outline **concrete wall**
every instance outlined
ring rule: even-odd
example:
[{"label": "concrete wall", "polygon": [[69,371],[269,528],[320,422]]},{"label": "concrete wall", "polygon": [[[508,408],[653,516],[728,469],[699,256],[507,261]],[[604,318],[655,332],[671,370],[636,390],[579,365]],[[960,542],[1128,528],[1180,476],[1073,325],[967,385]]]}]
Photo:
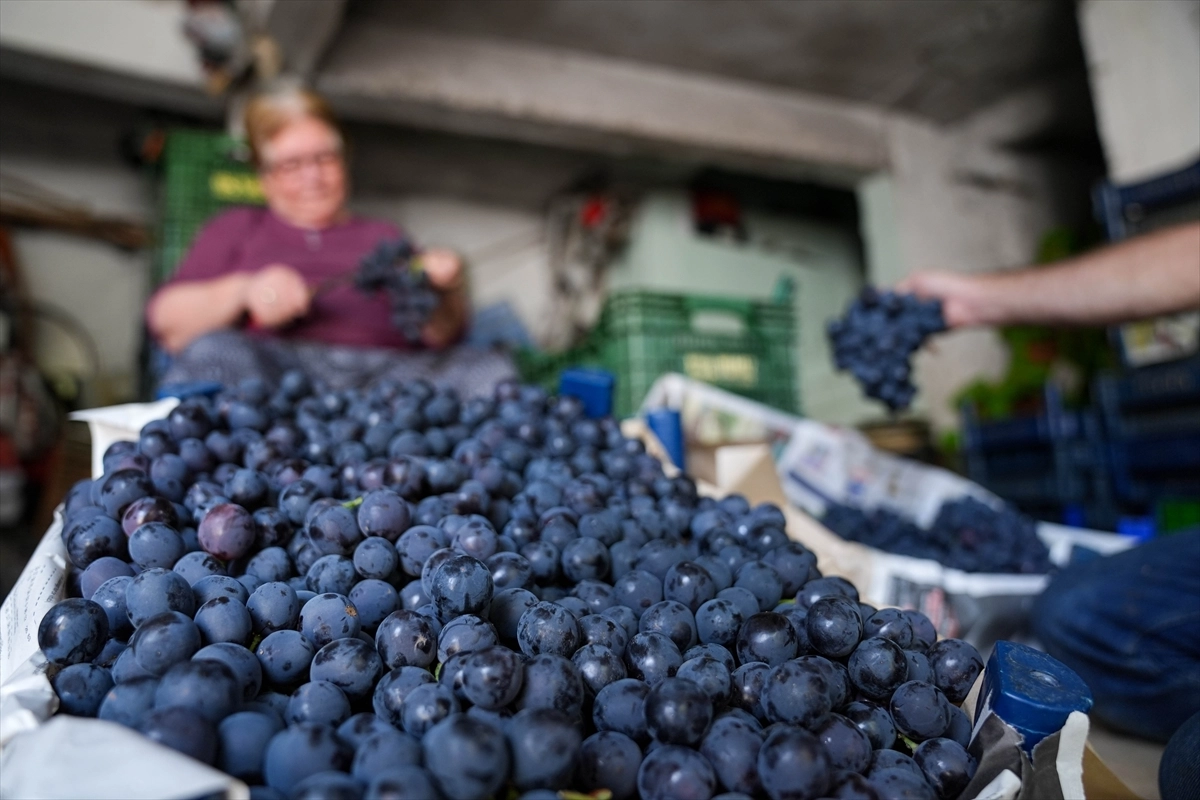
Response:
[{"label": "concrete wall", "polygon": [[1131,182],[1178,168],[1200,157],[1200,3],[1196,0],[1083,0],[1077,9],[1089,67],[1099,129],[1107,157],[1110,177],[1119,182]]},{"label": "concrete wall", "polygon": [[[154,217],[153,189],[149,176],[120,159],[118,146],[122,133],[133,129],[140,115],[132,106],[7,80],[0,82],[0,167],[6,184],[9,176],[29,181],[95,213],[151,224]],[[84,402],[118,402],[131,398],[136,386],[137,360],[142,328],[141,310],[146,292],[150,253],[131,253],[97,240],[53,230],[13,229],[18,264],[33,299],[63,309],[82,325],[99,350],[99,374],[90,387],[92,393]],[[84,352],[56,326],[42,324],[38,359],[49,370],[62,370],[79,376],[88,366]]]}]

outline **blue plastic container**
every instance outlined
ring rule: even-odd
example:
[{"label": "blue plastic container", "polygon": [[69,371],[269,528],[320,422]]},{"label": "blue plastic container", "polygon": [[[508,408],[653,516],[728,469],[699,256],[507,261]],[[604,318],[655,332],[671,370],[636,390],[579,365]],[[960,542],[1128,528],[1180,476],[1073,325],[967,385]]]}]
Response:
[{"label": "blue plastic container", "polygon": [[663,445],[675,466],[683,470],[685,462],[685,450],[680,411],[663,408],[646,413],[646,423]]},{"label": "blue plastic container", "polygon": [[1131,516],[1118,518],[1117,533],[1135,538],[1139,542],[1144,542],[1156,536],[1157,530],[1156,519],[1152,516]]},{"label": "blue plastic container", "polygon": [[585,413],[589,418],[599,418],[608,416],[612,413],[615,382],[615,376],[610,372],[601,369],[576,367],[562,371],[559,384],[559,394],[576,397],[583,402]]},{"label": "blue plastic container", "polygon": [[976,713],[977,723],[984,708],[989,707],[1000,718],[1024,736],[1023,748],[1029,753],[1043,739],[1061,729],[1072,711],[1087,713],[1093,705],[1092,693],[1084,681],[1068,667],[1045,653],[1027,646],[1008,641],[999,641],[988,661]]}]

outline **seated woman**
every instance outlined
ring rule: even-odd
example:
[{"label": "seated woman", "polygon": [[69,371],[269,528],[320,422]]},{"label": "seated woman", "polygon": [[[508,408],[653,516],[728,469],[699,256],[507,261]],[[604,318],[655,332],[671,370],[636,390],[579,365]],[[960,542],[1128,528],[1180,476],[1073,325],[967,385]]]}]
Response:
[{"label": "seated woman", "polygon": [[440,300],[421,332],[420,342],[409,342],[392,323],[389,299],[360,292],[349,280],[341,281],[383,240],[397,240],[402,234],[392,223],[352,216],[346,211],[347,181],[343,136],[326,103],[312,92],[292,89],[256,96],[244,112],[247,137],[267,201],[267,208],[237,208],[218,215],[200,232],[174,277],[155,292],[146,306],[148,330],[174,359],[161,380],[163,385],[209,379],[232,385],[252,376],[275,382],[286,369],[299,368],[334,390],[376,381],[422,378],[466,396],[489,392],[496,381],[515,375],[510,360],[499,354],[456,345],[468,322],[469,304],[461,260],[450,250],[429,249],[418,258]]}]

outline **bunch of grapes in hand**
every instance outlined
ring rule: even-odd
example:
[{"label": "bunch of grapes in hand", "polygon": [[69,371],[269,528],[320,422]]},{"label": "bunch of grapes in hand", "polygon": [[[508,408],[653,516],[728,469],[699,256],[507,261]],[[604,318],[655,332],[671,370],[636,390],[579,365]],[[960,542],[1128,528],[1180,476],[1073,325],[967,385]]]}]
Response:
[{"label": "bunch of grapes in hand", "polygon": [[440,301],[425,271],[417,268],[418,252],[409,240],[401,239],[383,240],[362,260],[353,281],[359,290],[369,294],[386,292],[392,308],[391,322],[409,342],[420,342],[422,330]]}]

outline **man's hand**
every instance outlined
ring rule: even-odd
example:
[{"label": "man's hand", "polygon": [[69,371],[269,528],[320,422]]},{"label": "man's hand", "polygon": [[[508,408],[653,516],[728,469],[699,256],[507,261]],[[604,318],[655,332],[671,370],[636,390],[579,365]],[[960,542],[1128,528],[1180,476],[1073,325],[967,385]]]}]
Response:
[{"label": "man's hand", "polygon": [[956,328],[984,324],[988,322],[985,279],[980,276],[940,270],[925,270],[914,273],[895,286],[896,293],[913,294],[923,298],[935,298],[941,300],[944,317],[949,328]]},{"label": "man's hand", "polygon": [[244,302],[251,319],[256,325],[267,328],[281,327],[307,314],[310,307],[312,295],[309,287],[298,271],[284,264],[270,264],[252,275],[245,288]]},{"label": "man's hand", "polygon": [[443,248],[436,248],[423,251],[419,257],[420,265],[429,278],[430,282],[435,289],[444,292],[459,288],[463,280],[463,265],[462,260],[456,252]]}]

